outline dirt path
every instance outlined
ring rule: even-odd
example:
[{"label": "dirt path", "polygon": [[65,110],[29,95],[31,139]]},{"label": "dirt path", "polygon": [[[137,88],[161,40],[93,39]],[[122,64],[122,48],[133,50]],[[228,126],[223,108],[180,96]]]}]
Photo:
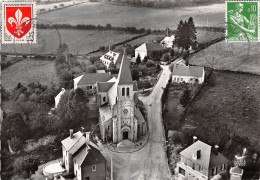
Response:
[{"label": "dirt path", "polygon": [[159,80],[152,93],[148,96],[140,98],[144,103],[148,111],[148,115],[149,137],[148,142],[145,147],[138,151],[133,153],[115,153],[108,150],[102,148],[105,154],[108,158],[113,157],[114,179],[117,180],[127,180],[132,179],[139,180],[168,180],[171,176],[168,170],[168,166],[167,161],[166,154],[164,150],[164,144],[165,140],[164,135],[164,130],[162,125],[161,112],[161,98],[163,91],[162,87],[165,87],[167,83],[170,76],[170,72],[168,66],[164,66],[162,74]]}]

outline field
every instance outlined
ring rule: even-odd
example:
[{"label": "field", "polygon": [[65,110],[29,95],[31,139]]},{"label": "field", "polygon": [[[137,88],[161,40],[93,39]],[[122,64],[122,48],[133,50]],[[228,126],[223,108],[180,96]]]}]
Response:
[{"label": "field", "polygon": [[218,38],[226,36],[225,35],[225,34],[221,32],[216,32],[204,30],[197,30],[197,39],[198,43],[204,43],[209,42],[213,40]]},{"label": "field", "polygon": [[211,67],[217,69],[248,72],[259,74],[260,74],[260,45],[256,43],[226,43],[225,41],[221,41],[197,53],[190,58],[189,62],[193,65],[198,65],[207,67]]},{"label": "field", "polygon": [[7,89],[12,89],[17,86],[19,82],[22,84],[26,85],[31,82],[39,82],[46,85],[50,85],[51,83],[52,82],[56,84],[58,83],[58,78],[56,77],[55,70],[54,62],[49,61],[37,60],[25,59],[13,65],[2,71],[1,77],[2,81],[2,85]]},{"label": "field", "polygon": [[[260,147],[259,139],[260,135],[260,85],[259,76],[253,75],[238,74],[218,72],[214,71],[209,80],[215,82],[212,84],[208,83],[203,88],[199,95],[195,98],[186,114],[184,125],[187,125],[196,127],[195,132],[202,140],[206,140],[210,143],[222,142],[223,138],[229,138],[229,133],[234,132],[238,135],[245,138],[247,137],[251,145],[259,149]],[[228,132],[227,135],[219,134],[225,125],[228,127],[221,132]]]},{"label": "field", "polygon": [[105,4],[101,3],[86,3],[78,5],[74,6],[55,11],[50,12],[38,15],[39,23],[46,23],[46,19],[50,21],[54,24],[68,24],[75,25],[82,24],[105,25],[109,23],[113,26],[123,27],[132,26],[140,28],[162,29],[166,29],[168,27],[175,30],[180,20],[187,20],[191,16],[193,17],[196,26],[207,26],[207,18],[208,20],[208,26],[220,26],[224,27],[225,3],[208,5],[185,7],[176,7],[169,9],[158,9],[138,7],[125,6]]},{"label": "field", "polygon": [[[106,46],[121,42],[131,38],[135,36],[135,34],[131,34],[126,32],[118,31],[112,31],[90,30],[69,30],[59,29],[59,31],[62,43],[66,43],[69,45],[69,49],[71,53],[76,54],[78,51],[78,54],[86,54],[92,51],[97,50],[101,46]],[[45,53],[55,53],[59,46],[59,37],[57,31],[53,29],[37,29],[37,45],[28,45],[30,44],[22,45],[2,45],[2,52],[21,53],[31,53],[42,54],[43,48]],[[43,47],[45,43],[45,49]]]}]

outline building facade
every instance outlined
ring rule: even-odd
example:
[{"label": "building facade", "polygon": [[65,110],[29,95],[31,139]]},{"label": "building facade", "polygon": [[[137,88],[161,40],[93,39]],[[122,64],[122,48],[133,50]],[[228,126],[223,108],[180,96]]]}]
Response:
[{"label": "building facade", "polygon": [[[118,143],[124,140],[128,140],[134,142],[138,140],[138,135],[142,135],[146,134],[146,124],[145,120],[138,107],[136,106],[138,102],[138,92],[137,85],[136,81],[133,81],[129,67],[129,60],[123,57],[118,77],[114,83],[107,92],[107,99],[107,103],[103,105],[99,108],[99,119],[100,123],[101,137],[103,141],[110,139],[114,143]],[[106,96],[103,95],[105,98],[106,100]]]}]

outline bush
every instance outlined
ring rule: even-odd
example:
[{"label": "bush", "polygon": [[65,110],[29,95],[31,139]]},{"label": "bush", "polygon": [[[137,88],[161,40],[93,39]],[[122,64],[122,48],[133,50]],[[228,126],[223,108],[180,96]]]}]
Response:
[{"label": "bush", "polygon": [[10,141],[10,145],[13,151],[17,152],[21,150],[22,150],[23,144],[24,143],[21,139],[16,137],[12,137]]},{"label": "bush", "polygon": [[19,157],[14,161],[13,166],[14,170],[20,172],[26,172],[27,175],[29,175],[29,172],[35,172],[38,168],[39,163],[40,163],[39,159],[39,155],[26,155],[22,157]]},{"label": "bush", "polygon": [[138,88],[143,89],[143,88],[146,89],[152,87],[151,83],[148,81],[139,81],[138,84]]}]

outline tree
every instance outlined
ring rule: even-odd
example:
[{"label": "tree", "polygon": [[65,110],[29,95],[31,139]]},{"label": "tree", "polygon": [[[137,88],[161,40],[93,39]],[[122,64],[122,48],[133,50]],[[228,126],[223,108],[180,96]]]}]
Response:
[{"label": "tree", "polygon": [[115,64],[112,62],[111,62],[108,68],[112,75],[113,74],[117,74],[118,73],[118,69],[117,69]]},{"label": "tree", "polygon": [[186,107],[188,104],[191,98],[190,93],[190,91],[187,87],[183,93],[182,98],[181,96],[180,102],[183,107]]},{"label": "tree", "polygon": [[138,55],[136,59],[136,63],[138,66],[141,62],[141,58],[139,54]]},{"label": "tree", "polygon": [[195,46],[193,45],[197,42],[197,38],[196,34],[197,32],[194,24],[193,19],[191,16],[188,20],[188,25],[189,29],[188,33],[189,31],[188,37],[189,35],[189,42],[190,40],[189,45],[191,46]]},{"label": "tree", "polygon": [[191,46],[194,46],[196,44],[197,40],[196,33],[196,29],[194,24],[193,19],[194,18],[190,17],[187,23],[185,20],[184,24],[182,20],[180,22],[177,28],[175,36],[175,43],[179,45],[182,49],[187,49]]},{"label": "tree", "polygon": [[163,54],[163,57],[162,55],[161,61],[166,62],[167,62],[171,59],[170,58],[168,54]]},{"label": "tree", "polygon": [[131,69],[131,73],[133,80],[139,80],[139,71],[140,73],[138,66],[137,65],[133,65],[132,67],[131,65],[130,71]]},{"label": "tree", "polygon": [[30,172],[35,172],[38,168],[39,162],[40,164],[40,159],[39,155],[34,155],[30,154],[32,155],[24,155],[26,156],[16,158],[13,164],[13,167],[15,171],[22,172],[26,172],[27,176],[29,173]]},{"label": "tree", "polygon": [[6,139],[10,139],[13,137],[19,137],[23,140],[27,139],[29,136],[30,132],[28,127],[25,123],[21,114],[19,113],[10,113],[12,114],[8,114],[6,118],[3,120],[2,129],[3,130],[2,135],[3,139],[8,140]]},{"label": "tree", "polygon": [[88,107],[87,105],[88,101],[88,97],[87,95],[82,89],[78,88],[76,90],[72,90],[66,91],[65,92],[61,97],[59,104],[56,111],[59,118],[63,120],[64,122],[65,127],[74,127],[78,124],[84,121],[87,121],[88,119]]},{"label": "tree", "polygon": [[172,58],[175,54],[174,49],[171,49],[170,52],[170,56],[172,56]]}]

